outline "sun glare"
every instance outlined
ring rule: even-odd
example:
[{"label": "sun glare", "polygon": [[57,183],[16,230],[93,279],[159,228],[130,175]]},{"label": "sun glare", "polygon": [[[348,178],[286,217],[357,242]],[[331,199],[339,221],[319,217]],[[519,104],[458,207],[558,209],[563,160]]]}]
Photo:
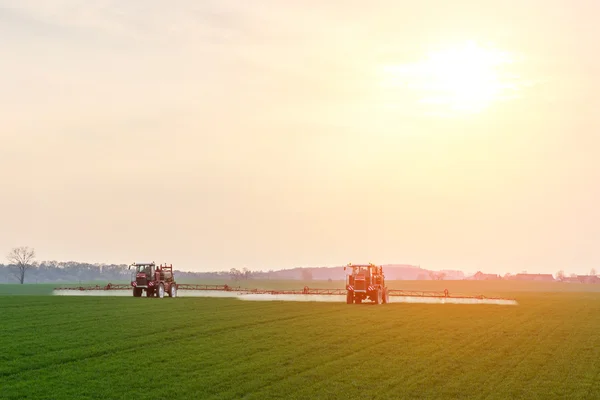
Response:
[{"label": "sun glare", "polygon": [[422,60],[415,63],[399,65],[389,65],[384,67],[384,78],[382,83],[385,89],[392,90],[399,87],[407,88],[416,92],[419,99],[419,103],[429,105],[435,108],[437,112],[466,113],[478,113],[489,107],[493,102],[514,97],[517,87],[503,70],[504,65],[513,63],[514,59],[509,53],[490,48],[482,47],[473,42],[468,42],[466,45],[430,53]]}]

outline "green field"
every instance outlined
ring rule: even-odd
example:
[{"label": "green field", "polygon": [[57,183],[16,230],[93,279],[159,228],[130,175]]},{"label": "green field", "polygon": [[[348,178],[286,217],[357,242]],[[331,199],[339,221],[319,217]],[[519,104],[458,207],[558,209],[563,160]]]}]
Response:
[{"label": "green field", "polygon": [[[378,306],[320,303],[243,301],[235,299],[202,298],[154,299],[126,297],[56,297],[39,295],[51,292],[53,285],[0,285],[0,399],[424,399],[591,399],[600,397],[600,290],[597,286],[509,282],[460,282],[390,282],[391,287],[428,290],[448,287],[451,292],[501,295],[518,299],[519,306],[392,304]],[[300,288],[305,284],[297,282],[253,282],[248,286]],[[327,287],[333,284],[321,282],[310,287]]]}]

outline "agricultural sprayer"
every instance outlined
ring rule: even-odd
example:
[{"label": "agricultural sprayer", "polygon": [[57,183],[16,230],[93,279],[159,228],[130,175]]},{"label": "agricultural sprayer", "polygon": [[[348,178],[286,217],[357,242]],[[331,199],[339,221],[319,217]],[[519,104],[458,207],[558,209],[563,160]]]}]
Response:
[{"label": "agricultural sprayer", "polygon": [[147,297],[156,297],[163,298],[166,291],[170,297],[176,297],[177,291],[177,285],[174,279],[173,269],[172,264],[168,265],[167,264],[158,266],[154,262],[150,263],[135,263],[129,266],[129,269],[134,268],[134,270],[131,281],[131,285],[133,288],[133,297],[140,297],[145,290]]},{"label": "agricultural sprayer", "polygon": [[516,304],[516,300],[497,297],[487,297],[480,295],[451,295],[447,289],[443,291],[413,291],[398,289],[390,289],[386,286],[385,277],[382,267],[371,264],[348,265],[343,268],[350,271],[346,276],[345,288],[310,288],[306,285],[301,289],[278,289],[274,290],[260,289],[251,289],[226,285],[192,284],[178,284],[175,280],[172,265],[157,265],[154,263],[135,263],[129,266],[134,269],[130,284],[109,284],[105,286],[91,286],[63,287],[55,288],[55,293],[66,295],[71,294],[108,294],[117,292],[123,293],[128,290],[132,291],[134,297],[140,297],[144,291],[147,297],[154,297],[163,298],[165,293],[172,297],[177,297],[179,292],[184,296],[196,292],[209,297],[213,295],[217,297],[223,295],[236,296],[271,295],[275,299],[288,299],[292,296],[300,297],[309,301],[311,296],[337,296],[346,299],[346,304],[360,304],[368,300],[373,304],[386,304],[392,302],[462,303],[467,304]]}]

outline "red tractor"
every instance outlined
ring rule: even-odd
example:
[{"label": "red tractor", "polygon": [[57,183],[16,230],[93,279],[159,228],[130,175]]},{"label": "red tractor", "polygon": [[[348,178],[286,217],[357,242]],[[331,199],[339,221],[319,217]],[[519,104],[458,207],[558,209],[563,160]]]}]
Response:
[{"label": "red tractor", "polygon": [[385,277],[381,266],[377,266],[373,264],[361,265],[355,265],[349,264],[343,269],[352,268],[351,274],[347,274],[346,284],[347,298],[347,304],[361,304],[364,300],[369,299],[376,304],[384,304],[389,303],[389,295],[387,287],[385,285]]},{"label": "red tractor", "polygon": [[133,288],[133,297],[141,297],[145,289],[147,297],[154,297],[163,298],[165,293],[174,298],[177,294],[177,285],[174,278],[172,265],[162,265],[157,266],[153,263],[133,263],[129,268],[136,268],[132,275],[131,285]]}]

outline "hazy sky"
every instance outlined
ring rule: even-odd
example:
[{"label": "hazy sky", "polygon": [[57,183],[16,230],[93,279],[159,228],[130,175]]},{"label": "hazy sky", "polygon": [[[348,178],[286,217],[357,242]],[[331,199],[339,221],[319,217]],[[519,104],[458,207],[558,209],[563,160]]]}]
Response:
[{"label": "hazy sky", "polygon": [[[264,269],[345,264],[349,262],[412,263],[428,268],[494,272],[588,272],[592,266],[600,270],[600,163],[600,55],[598,51],[600,3],[596,1],[517,0],[419,1],[219,1],[0,0],[0,179],[0,252],[22,244],[36,248],[38,259],[121,263],[148,260],[173,262],[180,269],[207,270],[238,268]],[[473,56],[455,56],[470,43],[480,50]]]}]

